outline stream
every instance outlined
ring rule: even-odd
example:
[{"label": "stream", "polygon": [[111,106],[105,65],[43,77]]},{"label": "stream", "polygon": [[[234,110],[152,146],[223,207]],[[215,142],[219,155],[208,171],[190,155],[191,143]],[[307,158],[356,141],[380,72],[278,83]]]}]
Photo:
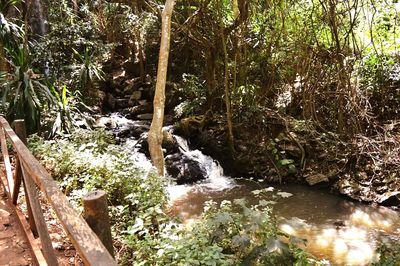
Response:
[{"label": "stream", "polygon": [[[384,241],[400,239],[400,219],[398,213],[388,208],[353,202],[332,194],[325,190],[316,190],[303,185],[288,184],[284,185],[273,185],[245,180],[239,180],[224,189],[215,190],[205,185],[197,184],[188,189],[187,186],[182,188],[186,193],[173,199],[171,203],[171,213],[180,217],[188,223],[194,220],[201,215],[205,202],[211,200],[218,202],[240,198],[245,198],[249,204],[257,204],[259,199],[254,196],[251,191],[273,186],[275,190],[291,193],[291,197],[278,199],[273,207],[274,212],[280,219],[279,228],[284,232],[307,240],[305,249],[319,259],[327,259],[335,265],[366,265],[377,259],[376,249],[380,243]],[[173,191],[180,190],[175,186]]]},{"label": "stream", "polygon": [[[319,259],[327,259],[334,265],[365,265],[369,264],[377,259],[376,248],[385,241],[400,241],[400,216],[398,212],[385,207],[369,205],[351,201],[340,196],[332,194],[327,190],[316,189],[303,185],[291,184],[273,185],[257,181],[241,179],[233,179],[224,175],[223,170],[217,161],[198,150],[191,150],[186,140],[181,137],[173,135],[182,155],[196,162],[206,174],[206,179],[190,184],[177,185],[171,182],[167,189],[170,196],[170,205],[169,214],[179,216],[187,225],[197,219],[202,213],[205,202],[211,200],[218,202],[242,198],[246,199],[249,204],[257,204],[259,199],[251,191],[272,187],[275,192],[280,191],[292,194],[290,197],[278,199],[273,206],[275,215],[279,218],[279,229],[286,233],[307,240],[303,248]],[[152,166],[144,154],[138,153],[137,138],[127,138],[123,145],[131,146],[132,151],[135,151],[137,162],[148,169]],[[117,123],[137,123],[127,119],[123,120],[117,117]]]}]

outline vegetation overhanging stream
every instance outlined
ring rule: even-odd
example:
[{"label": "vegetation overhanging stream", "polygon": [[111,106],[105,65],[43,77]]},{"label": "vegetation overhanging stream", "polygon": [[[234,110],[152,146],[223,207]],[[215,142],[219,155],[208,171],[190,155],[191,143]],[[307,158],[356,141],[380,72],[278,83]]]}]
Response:
[{"label": "vegetation overhanging stream", "polygon": [[[30,136],[30,148],[52,174],[76,208],[81,208],[81,197],[91,190],[102,189],[107,193],[117,260],[122,265],[332,265],[400,265],[400,256],[398,211],[400,207],[400,4],[395,1],[353,0],[251,0],[139,0],[135,1],[119,0],[0,0],[0,113],[11,123],[17,119],[24,119]],[[168,194],[173,202],[170,211],[187,220],[197,216],[187,227],[167,212]],[[204,203],[207,198],[217,201]],[[304,247],[303,237],[308,240]]]}]

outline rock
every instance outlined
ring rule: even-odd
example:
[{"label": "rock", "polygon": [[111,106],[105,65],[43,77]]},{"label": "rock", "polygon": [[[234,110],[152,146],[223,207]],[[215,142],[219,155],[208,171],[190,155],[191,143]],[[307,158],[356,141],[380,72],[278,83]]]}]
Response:
[{"label": "rock", "polygon": [[377,200],[377,202],[383,205],[388,206],[400,206],[400,191],[390,191],[392,192],[387,192],[380,196]]},{"label": "rock", "polygon": [[112,110],[114,110],[116,106],[116,100],[114,96],[112,94],[108,93],[106,95],[106,103],[107,107],[108,107]]},{"label": "rock", "polygon": [[123,77],[125,77],[125,73],[126,73],[124,69],[118,69],[112,72],[113,81],[114,80],[119,79]]},{"label": "rock", "polygon": [[150,123],[149,123],[146,121],[135,121],[135,123],[132,127],[131,126],[129,131],[130,133],[129,135],[136,138],[140,138],[141,137],[143,133],[148,132],[150,128]]},{"label": "rock", "polygon": [[119,88],[115,88],[115,95],[119,95],[122,96],[123,94],[123,90],[122,92]]},{"label": "rock", "polygon": [[344,227],[346,225],[344,221],[340,220],[337,220],[333,222],[333,226],[334,225],[337,227]]},{"label": "rock", "polygon": [[301,158],[302,154],[302,152],[300,148],[295,144],[281,144],[279,145],[278,145],[280,149],[284,151],[289,155],[295,158]]},{"label": "rock", "polygon": [[145,114],[141,114],[137,115],[137,119],[142,120],[152,120],[153,116],[153,114],[151,113],[147,113]]},{"label": "rock", "polygon": [[133,106],[134,105],[141,99],[142,92],[140,91],[135,91],[131,94],[133,95],[128,96],[129,98],[129,105]]},{"label": "rock", "polygon": [[126,70],[127,76],[136,76],[136,77],[140,75],[140,70],[139,63],[134,61],[125,61],[122,66]]},{"label": "rock", "polygon": [[167,153],[167,154],[175,152],[179,150],[178,144],[177,143],[174,138],[172,133],[166,130],[163,130],[163,140],[162,147],[166,149]]},{"label": "rock", "polygon": [[326,183],[330,182],[329,181],[328,177],[326,175],[322,174],[313,174],[315,175],[311,175],[306,178],[307,183],[311,186],[313,186],[317,184]]},{"label": "rock", "polygon": [[100,117],[100,118],[96,120],[93,126],[95,128],[116,128],[117,126],[116,122],[110,117]]},{"label": "rock", "polygon": [[145,87],[147,88],[142,87],[138,89],[140,90],[139,91],[143,92],[142,93],[141,98],[146,100],[150,102],[152,102],[154,98],[154,95],[155,87]]},{"label": "rock", "polygon": [[136,91],[132,92],[132,93],[130,97],[130,100],[133,101],[137,101],[141,99],[142,95],[142,91]]},{"label": "rock", "polygon": [[166,156],[165,160],[165,164],[167,172],[171,175],[175,177],[178,184],[182,184],[193,183],[206,178],[207,174],[206,169],[198,162],[188,157],[186,154],[176,153],[171,155]]},{"label": "rock", "polygon": [[116,99],[116,107],[119,108],[125,108],[129,106],[129,100],[127,99]]},{"label": "rock", "polygon": [[148,121],[134,121],[126,119],[126,117],[118,115],[112,115],[110,118],[114,119],[116,126],[113,130],[115,137],[120,138],[126,138],[133,137],[136,139],[140,138],[140,137],[143,133],[148,131],[150,126],[150,122]]},{"label": "rock", "polygon": [[140,100],[137,102],[141,105],[147,105],[148,103],[148,101],[146,100]]},{"label": "rock", "polygon": [[136,117],[137,115],[142,114],[150,113],[153,111],[153,107],[151,103],[149,103],[145,105],[142,105],[126,108],[121,111],[122,114],[126,115],[127,118],[131,119]]},{"label": "rock", "polygon": [[134,90],[134,84],[129,84],[131,85],[126,86],[123,91],[123,94],[127,95],[131,94]]}]

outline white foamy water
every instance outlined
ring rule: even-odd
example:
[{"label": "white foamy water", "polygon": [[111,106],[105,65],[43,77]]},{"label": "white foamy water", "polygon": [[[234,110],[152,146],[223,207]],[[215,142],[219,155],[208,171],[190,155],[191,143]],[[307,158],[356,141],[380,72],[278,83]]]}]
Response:
[{"label": "white foamy water", "polygon": [[221,191],[227,189],[233,188],[237,184],[231,178],[224,175],[223,170],[219,163],[209,156],[205,155],[199,150],[190,150],[187,140],[179,136],[174,135],[175,139],[179,145],[181,152],[189,158],[199,163],[205,170],[206,175],[206,179],[199,182],[195,184],[187,185],[170,185],[166,188],[169,195],[171,203],[172,204],[178,199],[183,197],[192,191]]},{"label": "white foamy water", "polygon": [[[205,179],[193,184],[177,185],[172,182],[166,189],[170,199],[171,205],[176,200],[185,196],[191,191],[200,191],[204,192],[221,191],[232,188],[237,185],[231,178],[224,175],[223,170],[219,163],[209,156],[205,155],[199,150],[190,150],[187,140],[177,135],[173,135],[174,140],[178,143],[179,148],[183,155],[187,156],[190,159],[199,163],[200,167],[205,171]],[[145,155],[139,151],[138,139],[128,138],[123,145],[130,151],[131,157],[136,163],[139,166],[147,173],[153,168],[151,162]],[[121,128],[125,126],[134,126],[135,122],[124,117],[117,113],[115,113],[110,116],[118,128]],[[164,130],[171,131],[173,127],[169,126],[164,128]],[[140,139],[147,138],[147,133],[143,133]]]}]

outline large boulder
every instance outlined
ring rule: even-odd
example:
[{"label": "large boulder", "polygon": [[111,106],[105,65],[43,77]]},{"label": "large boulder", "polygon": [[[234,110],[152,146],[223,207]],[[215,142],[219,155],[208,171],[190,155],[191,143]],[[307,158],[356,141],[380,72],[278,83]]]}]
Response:
[{"label": "large boulder", "polygon": [[205,168],[201,164],[201,163],[186,155],[181,153],[174,153],[176,154],[168,155],[165,159],[165,164],[167,172],[172,176],[175,176],[177,184],[184,184],[193,183],[207,178],[207,172]]},{"label": "large boulder", "polygon": [[390,191],[392,192],[387,192],[378,197],[377,202],[385,206],[400,206],[400,191]]}]

